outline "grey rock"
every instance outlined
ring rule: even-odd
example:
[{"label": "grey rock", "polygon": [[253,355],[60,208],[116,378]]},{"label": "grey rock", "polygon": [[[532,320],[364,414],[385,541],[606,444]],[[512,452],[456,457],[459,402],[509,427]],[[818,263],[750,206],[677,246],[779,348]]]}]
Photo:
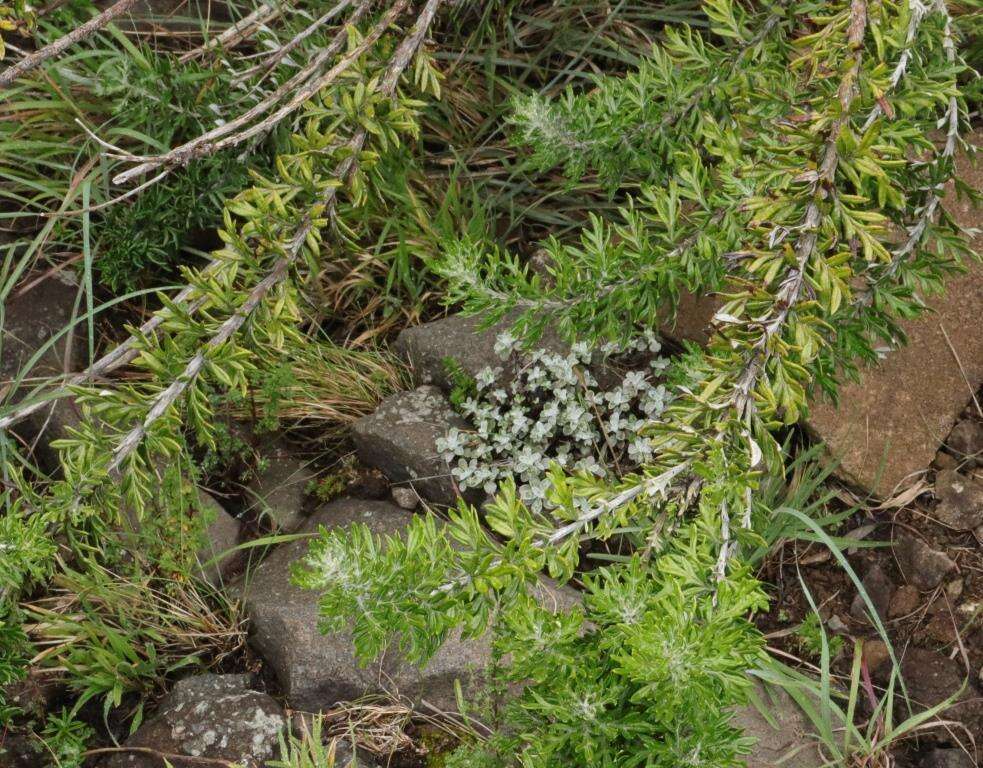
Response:
[{"label": "grey rock", "polygon": [[[878,564],[873,564],[862,579],[862,584],[882,621],[886,620],[891,602],[895,589],[894,583]],[[868,611],[866,604],[862,596],[858,592],[851,605],[851,615],[857,620],[869,622]]]},{"label": "grey rock", "polygon": [[735,710],[732,724],[743,730],[746,735],[754,738],[756,742],[751,752],[746,758],[748,768],[773,768],[779,764],[784,768],[818,768],[825,763],[812,735],[813,729],[794,701],[786,693],[774,687],[765,688],[762,684],[755,682],[755,692],[768,717],[753,704],[746,705]]},{"label": "grey rock", "polygon": [[[278,755],[278,737],[288,722],[283,708],[267,694],[248,689],[249,677],[244,675],[204,675],[178,683],[162,702],[156,715],[136,731],[125,743],[125,747],[151,749],[159,752],[195,758],[234,760],[245,768],[262,768],[268,760]],[[163,764],[156,756],[135,752],[122,752],[110,756],[101,764],[106,768],[159,768]]]},{"label": "grey rock", "polygon": [[353,438],[360,458],[364,463],[379,469],[394,483],[406,483],[423,497],[435,503],[449,506],[456,503],[458,493],[448,465],[437,452],[436,441],[445,435],[451,427],[466,428],[464,420],[453,411],[452,407],[440,390],[432,386],[424,386],[411,391],[394,394],[382,402],[375,412],[358,420],[354,425]]},{"label": "grey rock", "polygon": [[247,493],[251,501],[248,510],[265,514],[278,531],[291,532],[297,529],[305,520],[304,507],[308,484],[315,479],[315,474],[306,463],[295,456],[284,446],[277,444],[262,456],[267,466],[250,482]]},{"label": "grey rock", "polygon": [[[351,700],[369,693],[396,692],[417,703],[424,701],[446,711],[457,711],[455,680],[460,680],[466,699],[479,693],[485,672],[491,659],[490,638],[485,637],[464,641],[452,636],[423,669],[404,662],[393,649],[367,666],[360,666],[354,656],[351,633],[322,634],[318,629],[318,593],[291,584],[292,565],[307,554],[309,541],[299,540],[279,546],[252,574],[249,583],[238,588],[242,594],[246,613],[250,621],[251,643],[274,672],[291,707],[314,712],[329,709],[340,701]],[[323,526],[329,530],[363,523],[377,536],[399,535],[414,517],[411,513],[384,502],[347,499],[329,503],[313,514],[302,530],[312,532]],[[576,593],[568,589],[556,590],[544,587],[544,604],[548,597],[567,608],[576,600]]]},{"label": "grey rock", "polygon": [[936,476],[935,493],[939,501],[933,515],[944,525],[960,531],[971,530],[983,523],[983,483],[952,470],[942,470]]},{"label": "grey rock", "polygon": [[199,489],[199,511],[206,516],[207,526],[204,533],[205,541],[197,553],[200,575],[211,584],[217,586],[223,582],[236,560],[235,553],[230,551],[238,544],[241,525],[239,521],[231,516],[216,499],[206,492]]},{"label": "grey rock", "polygon": [[[565,355],[570,352],[570,344],[561,337],[554,327],[548,324],[541,335],[535,342],[523,344],[504,360],[495,350],[495,343],[500,333],[512,330],[521,313],[515,310],[498,323],[484,329],[480,318],[455,315],[422,325],[404,329],[396,340],[395,349],[410,364],[415,382],[420,385],[433,384],[448,392],[452,389],[453,383],[447,369],[447,359],[453,359],[463,372],[474,378],[483,370],[489,368],[496,372],[497,381],[503,386],[513,381],[518,370],[526,363],[531,352],[536,351]],[[604,362],[600,354],[595,354],[589,368],[602,388],[611,388],[620,382],[621,374]]]},{"label": "grey rock", "polygon": [[976,768],[977,764],[969,754],[963,750],[954,748],[946,749],[937,748],[929,751],[923,758],[923,768]]},{"label": "grey rock", "polygon": [[895,553],[901,570],[907,581],[925,592],[934,589],[956,568],[956,564],[943,552],[932,548],[920,538],[907,534],[901,534],[895,546]]},{"label": "grey rock", "polygon": [[983,465],[983,423],[972,419],[964,419],[956,423],[945,442],[946,446],[953,452],[960,461],[970,467]]},{"label": "grey rock", "polygon": [[[415,381],[420,384],[433,384],[449,391],[452,385],[445,366],[445,359],[449,357],[454,359],[466,373],[473,377],[486,367],[503,368],[503,376],[507,375],[505,369],[509,366],[495,353],[494,346],[499,334],[512,328],[517,314],[513,314],[489,328],[482,330],[480,318],[455,315],[418,326],[405,329],[399,334],[395,346],[397,351],[411,365]],[[548,329],[533,347],[566,355],[570,347],[555,333]]]},{"label": "grey rock", "polygon": [[[394,690],[415,700],[423,698],[441,708],[456,710],[454,679],[460,679],[465,691],[472,690],[491,659],[489,643],[481,641],[450,640],[423,670],[402,661],[394,651],[387,651],[382,658],[364,667],[360,666],[355,657],[350,633],[322,634],[318,628],[318,592],[295,587],[290,581],[292,565],[307,554],[309,540],[300,540],[279,546],[256,570],[244,592],[245,611],[250,620],[252,644],[274,671],[284,694],[292,707],[312,711],[327,710],[339,701],[352,700],[370,692]],[[412,514],[387,503],[356,500],[341,500],[327,505],[313,515],[303,530],[312,532],[322,525],[329,529],[363,523],[376,535],[399,534],[412,519]]]}]

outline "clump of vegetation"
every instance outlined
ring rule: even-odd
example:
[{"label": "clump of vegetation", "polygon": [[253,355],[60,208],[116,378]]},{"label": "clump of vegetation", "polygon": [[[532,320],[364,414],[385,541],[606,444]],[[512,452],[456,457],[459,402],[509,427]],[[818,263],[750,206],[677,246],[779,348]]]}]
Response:
[{"label": "clump of vegetation", "polygon": [[[77,764],[92,733],[80,713],[90,700],[134,726],[171,675],[234,657],[243,637],[233,606],[201,583],[192,560],[202,534],[187,488],[248,452],[230,438],[229,419],[248,419],[257,430],[312,429],[331,451],[344,444],[346,427],[406,381],[379,341],[445,304],[495,320],[519,316],[503,351],[554,326],[573,346],[571,356],[533,353],[508,384],[489,369],[472,382],[455,369],[453,400],[472,420],[475,432],[451,432],[440,445],[461,487],[482,488],[495,498],[481,512],[463,503],[444,518],[420,513],[404,536],[379,541],[364,525],[320,535],[294,576],[297,584],[319,591],[324,629],[348,629],[363,661],[395,647],[421,665],[451,636],[492,633],[501,689],[513,692],[480,738],[465,739],[447,766],[738,766],[750,745],[730,723],[765,660],[763,639],[750,620],[767,602],[752,566],[785,523],[772,489],[788,470],[790,452],[780,435],[806,412],[810,391],[828,391],[903,335],[901,326],[970,254],[962,234],[940,203],[968,122],[956,25],[944,3],[690,0],[628,9],[603,2],[356,3],[282,10],[252,31],[228,24],[216,39],[122,31],[107,21],[38,62],[23,56],[0,110],[3,235],[0,298],[55,271],[77,271],[89,369],[0,408],[0,686],[23,678],[27,664],[56,673],[72,693],[72,707],[33,720],[0,695],[0,717],[28,733],[58,765]],[[690,290],[721,294],[708,345],[642,364],[605,390],[591,371],[592,349],[658,352],[655,335]],[[58,440],[59,474],[47,477],[7,432],[47,400],[71,396],[83,417]],[[311,734],[284,736],[281,764],[290,768],[330,765],[335,756],[316,720]],[[63,38],[95,9],[84,3],[41,12],[38,47]],[[579,605],[546,607],[536,599],[543,575],[582,587]],[[110,306],[129,323],[122,344],[96,356],[116,328],[96,324]],[[584,559],[616,538],[620,546],[602,568]],[[27,7],[15,6],[0,25],[32,24]],[[825,667],[831,650],[821,626],[815,640]],[[847,731],[856,745],[873,744],[881,735]],[[325,498],[339,490],[337,477],[316,487]]]},{"label": "clump of vegetation", "polygon": [[[521,357],[516,375],[503,383],[501,369],[485,368],[477,374],[474,393],[457,404],[473,426],[467,430],[453,428],[436,444],[461,489],[480,488],[493,495],[503,479],[516,476],[520,497],[535,512],[542,512],[551,485],[546,473],[553,464],[567,471],[604,477],[629,472],[652,457],[651,444],[639,433],[646,422],[657,417],[667,405],[667,389],[653,379],[670,364],[667,359],[654,356],[662,346],[652,334],[635,341],[631,351],[652,354],[644,370],[629,371],[616,386],[603,390],[591,369],[592,354],[587,344],[577,343],[567,355],[537,349]],[[505,333],[495,342],[501,358],[507,361],[515,351],[517,339]],[[599,366],[611,362],[597,360]],[[587,499],[579,500],[586,507]]]}]

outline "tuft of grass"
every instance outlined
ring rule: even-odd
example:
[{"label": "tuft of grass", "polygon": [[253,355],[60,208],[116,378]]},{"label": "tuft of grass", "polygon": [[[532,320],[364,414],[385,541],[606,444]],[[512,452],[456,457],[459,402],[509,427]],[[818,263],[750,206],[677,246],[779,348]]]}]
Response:
[{"label": "tuft of grass", "polygon": [[324,439],[340,439],[354,421],[372,411],[384,397],[407,386],[409,382],[405,367],[387,352],[373,348],[359,349],[335,343],[321,336],[301,345],[288,343],[263,371],[244,397],[238,397],[231,402],[233,417],[256,420],[261,431],[269,431],[278,426],[312,425]]},{"label": "tuft of grass", "polygon": [[[237,603],[227,596],[212,592],[194,580],[163,580],[141,575],[124,575],[90,562],[83,571],[67,569],[54,579],[54,589],[45,597],[23,606],[28,620],[27,631],[37,651],[30,664],[62,673],[68,686],[78,694],[72,712],[77,713],[89,700],[101,701],[105,715],[123,703],[125,695],[134,693],[145,699],[163,692],[168,676],[182,669],[214,666],[240,651],[245,645],[245,624]],[[132,710],[134,730],[142,719],[143,699]]]}]

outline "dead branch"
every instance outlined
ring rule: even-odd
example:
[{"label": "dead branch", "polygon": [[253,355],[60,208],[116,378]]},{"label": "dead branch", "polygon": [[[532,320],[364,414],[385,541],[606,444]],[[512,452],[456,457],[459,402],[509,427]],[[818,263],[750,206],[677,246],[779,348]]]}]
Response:
[{"label": "dead branch", "polygon": [[4,88],[20,77],[38,67],[46,61],[59,55],[76,43],[90,36],[115,19],[127,12],[135,4],[136,0],[119,0],[99,14],[62,37],[37,51],[25,57],[0,73],[0,88]]},{"label": "dead branch", "polygon": [[201,45],[181,55],[178,61],[185,63],[218,48],[227,49],[241,42],[246,39],[261,26],[278,17],[284,11],[281,3],[266,2],[259,6],[251,13],[236,22],[220,34]]},{"label": "dead branch", "polygon": [[309,25],[289,41],[275,50],[265,61],[249,68],[236,76],[234,82],[241,83],[259,73],[262,79],[306,39],[340,12],[351,4],[353,0],[341,0],[337,4]]}]

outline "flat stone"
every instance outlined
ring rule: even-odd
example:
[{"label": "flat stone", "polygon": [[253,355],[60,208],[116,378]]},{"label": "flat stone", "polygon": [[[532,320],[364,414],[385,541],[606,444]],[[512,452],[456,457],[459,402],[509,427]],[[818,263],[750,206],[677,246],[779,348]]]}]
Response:
[{"label": "flat stone", "polygon": [[[389,651],[379,660],[361,668],[356,660],[350,633],[322,634],[319,630],[318,593],[291,584],[291,566],[307,554],[310,541],[302,539],[279,546],[256,570],[244,592],[245,611],[250,620],[252,644],[274,671],[284,694],[292,707],[313,711],[327,710],[340,701],[353,700],[368,693],[389,689],[411,697],[424,698],[439,707],[456,710],[454,679],[461,679],[465,690],[473,690],[475,679],[491,660],[488,642],[450,640],[423,670],[400,660],[394,651]],[[385,502],[342,500],[330,503],[314,514],[303,528],[304,532],[316,532],[321,525],[329,529],[362,523],[379,536],[399,534],[412,520],[412,514]]]},{"label": "flat stone", "polygon": [[309,483],[317,478],[308,463],[298,458],[284,445],[276,444],[262,454],[261,459],[265,465],[248,485],[247,494],[250,501],[247,511],[264,514],[278,532],[291,532],[297,529],[305,520],[304,507]]},{"label": "flat stone", "polygon": [[[416,703],[424,701],[446,711],[457,712],[455,681],[460,681],[466,699],[478,695],[491,658],[491,641],[488,636],[465,641],[452,636],[423,669],[402,660],[394,649],[387,651],[381,658],[363,667],[356,661],[350,632],[323,634],[318,630],[318,591],[302,589],[291,583],[292,565],[308,554],[309,540],[303,539],[281,545],[252,573],[249,582],[235,589],[242,592],[245,611],[250,621],[251,643],[277,676],[282,692],[292,707],[313,712],[329,709],[339,702],[352,700],[370,693],[396,692]],[[302,531],[315,533],[321,525],[330,530],[363,523],[377,536],[400,535],[414,517],[411,513],[385,502],[346,499],[327,504],[310,517]],[[544,601],[549,597],[568,608],[576,599],[574,590],[550,588],[544,584]]]},{"label": "flat stone", "polygon": [[[959,662],[935,651],[921,648],[910,648],[905,651],[901,661],[901,672],[910,696],[917,708],[928,709],[955,695],[965,683],[966,675]],[[967,692],[965,688],[959,698],[965,698]]]},{"label": "flat stone", "polygon": [[[952,699],[951,705],[939,713],[939,717],[963,721],[971,730],[980,725],[980,715],[976,701],[978,694],[972,682],[966,685],[966,673],[960,661],[926,648],[910,647],[902,649],[896,647],[895,651],[900,661],[900,674],[909,698],[908,704],[897,682],[895,689],[895,716],[898,721]],[[864,652],[873,681],[881,686],[887,686],[892,676],[893,664],[887,649],[881,641],[870,641],[864,644]]]},{"label": "flat stone", "polygon": [[[812,403],[807,424],[839,462],[838,472],[850,481],[880,496],[887,496],[915,482],[927,468],[974,392],[983,384],[983,336],[975,319],[983,317],[983,264],[970,260],[965,273],[948,279],[944,294],[926,298],[929,311],[918,318],[901,323],[909,343],[888,353],[877,365],[864,371],[860,381],[840,386],[838,406],[826,401]],[[981,227],[980,212],[968,201],[956,200],[950,183],[944,205],[960,225],[966,228]],[[960,176],[974,189],[983,188],[983,168],[959,159]],[[970,245],[978,253],[983,246],[983,235],[977,234]],[[966,137],[974,145],[983,141],[983,132]]]},{"label": "flat stone", "polygon": [[[203,675],[178,683],[170,694],[162,701],[157,714],[125,741],[124,747],[153,750],[157,752],[187,757],[190,765],[193,758],[234,761],[245,768],[261,768],[271,759],[279,755],[278,737],[288,722],[283,708],[267,694],[249,689],[249,677],[245,675]],[[121,752],[104,759],[103,768],[160,768],[164,763],[154,755],[137,752]]]},{"label": "flat stone", "polygon": [[[882,621],[887,618],[892,597],[895,590],[895,584],[879,565],[873,564],[862,579],[862,584]],[[858,592],[851,604],[851,614],[855,619],[869,624],[868,608],[862,596]]]},{"label": "flat stone", "polygon": [[353,438],[359,457],[365,464],[378,468],[394,483],[407,484],[423,497],[435,503],[450,506],[455,504],[459,495],[448,466],[437,450],[436,441],[445,436],[451,427],[467,428],[466,422],[456,413],[442,392],[435,386],[422,386],[415,390],[397,393],[384,400],[375,412],[358,420],[353,427]]},{"label": "flat stone", "polygon": [[[79,290],[78,286],[63,281],[56,276],[40,282],[23,295],[5,301],[3,323],[0,332],[2,351],[0,358],[0,387],[14,379],[32,356],[72,322]],[[46,350],[25,375],[29,378],[55,375],[76,370],[81,362],[81,335],[70,329]],[[22,383],[21,388],[30,385]]]},{"label": "flat stone", "polygon": [[983,483],[952,470],[943,470],[936,475],[935,494],[939,501],[932,515],[942,523],[951,528],[962,531],[971,530],[983,523]]},{"label": "flat stone", "polygon": [[825,764],[815,740],[811,735],[815,730],[789,695],[772,685],[766,689],[761,683],[755,682],[755,693],[767,714],[768,718],[752,703],[736,709],[732,721],[733,726],[743,729],[745,736],[753,737],[756,741],[750,754],[746,756],[747,768],[774,768],[780,764],[783,768],[818,768]]},{"label": "flat stone", "polygon": [[901,570],[907,581],[923,591],[933,590],[956,568],[956,564],[944,552],[936,550],[919,538],[906,533],[900,536],[895,545],[895,553]]},{"label": "flat stone", "polygon": [[[453,386],[444,361],[451,357],[469,376],[474,377],[485,368],[502,368],[505,376],[506,362],[501,359],[494,349],[498,335],[512,328],[517,315],[513,314],[494,325],[482,330],[480,317],[468,317],[458,314],[421,325],[404,329],[396,340],[395,349],[410,365],[417,384],[433,384],[449,392]],[[532,347],[562,354],[569,352],[569,346],[553,331],[548,329]]]},{"label": "flat stone", "polygon": [[205,515],[207,526],[204,532],[205,541],[197,553],[201,577],[214,586],[220,585],[227,576],[236,559],[235,553],[230,551],[238,544],[241,526],[240,522],[229,514],[216,499],[200,488],[198,492],[199,498],[198,509],[201,514]]}]

